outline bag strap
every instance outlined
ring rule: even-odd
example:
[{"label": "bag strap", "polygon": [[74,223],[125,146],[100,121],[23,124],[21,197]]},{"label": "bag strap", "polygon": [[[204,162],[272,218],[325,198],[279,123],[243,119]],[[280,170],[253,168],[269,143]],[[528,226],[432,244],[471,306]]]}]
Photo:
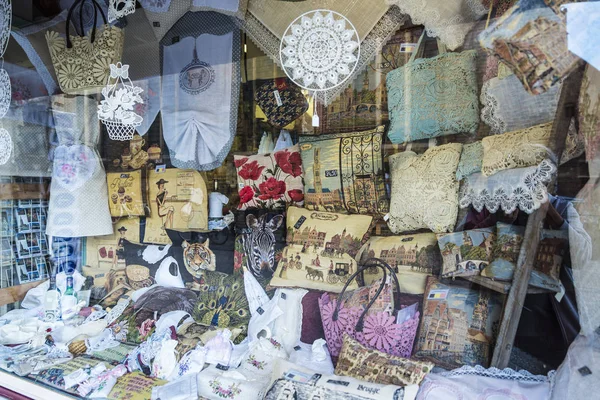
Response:
[{"label": "bag strap", "polygon": [[[418,41],[417,46],[415,50],[410,57],[409,62],[413,62],[418,58],[423,58],[425,48],[425,44],[426,30],[424,30]],[[447,53],[447,48],[445,44],[438,38],[436,38],[437,42],[438,49],[438,53],[441,54]]]},{"label": "bag strap", "polygon": [[[70,37],[70,30],[71,20],[72,14],[76,7],[79,6],[80,20],[81,33],[83,34],[83,19],[82,15],[84,3],[88,0],[76,0],[70,8],[67,16],[66,23],[66,40],[67,48],[72,48],[72,43]],[[96,28],[97,22],[97,13],[99,10],[105,24],[106,26],[107,22],[106,15],[96,0],[90,0],[94,7],[94,21],[92,29],[91,38],[91,44],[95,41]]]}]

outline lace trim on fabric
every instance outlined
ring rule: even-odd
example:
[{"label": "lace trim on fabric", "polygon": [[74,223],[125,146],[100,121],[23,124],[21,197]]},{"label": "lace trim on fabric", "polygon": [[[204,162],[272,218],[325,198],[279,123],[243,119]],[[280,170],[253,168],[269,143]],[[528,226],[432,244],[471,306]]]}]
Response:
[{"label": "lace trim on fabric", "polygon": [[[407,20],[407,16],[401,12],[398,7],[392,6],[383,16],[361,43],[361,47],[359,59],[353,74],[347,78],[348,84],[354,80],[368,65],[375,57],[378,51],[381,47]],[[280,66],[279,54],[281,41],[263,24],[255,17],[252,13],[248,12],[245,20],[236,20],[240,28],[244,30],[250,38],[273,62]],[[334,88],[324,91],[318,92],[316,96],[317,100],[325,105],[327,105],[336,98],[348,87],[345,83]]]},{"label": "lace trim on fabric", "polygon": [[[444,8],[438,2],[430,0],[387,0],[388,4],[398,6],[403,13],[409,14],[414,25],[425,25],[427,33],[430,37],[439,37],[450,50],[454,50],[462,45],[466,36],[472,27],[473,23],[481,16],[486,14],[487,10],[478,0],[453,0],[454,3],[464,3],[465,7],[461,7],[463,12],[459,11],[452,15],[442,15],[437,7]],[[450,0],[443,0],[443,2],[453,2]]]},{"label": "lace trim on fabric", "polygon": [[554,375],[554,371],[550,371],[549,376],[539,375],[534,375],[525,370],[521,370],[517,371],[510,368],[500,369],[492,367],[487,369],[480,365],[472,366],[465,365],[455,370],[440,373],[440,375],[449,378],[459,376],[472,375],[506,380],[526,382],[545,383],[549,382],[551,377]]},{"label": "lace trim on fabric", "polygon": [[556,171],[556,166],[548,159],[543,161],[533,172],[523,175],[518,184],[514,185],[505,182],[500,184],[502,178],[498,177],[497,181],[498,185],[492,188],[485,185],[476,188],[470,187],[471,176],[466,181],[463,189],[465,193],[461,198],[459,204],[461,208],[465,208],[471,205],[480,213],[485,206],[491,213],[495,213],[500,207],[506,213],[512,213],[517,207],[523,211],[530,214],[544,203],[548,201],[547,186]]},{"label": "lace trim on fabric", "polygon": [[491,92],[489,89],[492,81],[488,80],[483,84],[480,97],[480,101],[483,106],[481,110],[481,120],[485,122],[490,127],[492,132],[506,132],[506,123],[496,114],[499,107],[499,103],[496,97]]},{"label": "lace trim on fabric", "polygon": [[130,299],[128,298],[121,298],[117,304],[109,311],[106,317],[106,322],[107,326],[108,326],[113,323],[116,319],[118,319],[130,303]]}]

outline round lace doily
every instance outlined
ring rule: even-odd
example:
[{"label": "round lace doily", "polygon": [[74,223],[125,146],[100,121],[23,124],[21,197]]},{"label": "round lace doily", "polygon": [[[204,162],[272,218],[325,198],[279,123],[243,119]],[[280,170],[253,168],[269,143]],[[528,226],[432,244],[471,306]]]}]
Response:
[{"label": "round lace doily", "polygon": [[360,54],[360,39],[354,26],[347,18],[336,12],[328,10],[313,10],[301,15],[289,25],[285,32],[280,45],[280,58],[284,71],[291,80],[299,86],[310,91],[324,91],[340,85],[352,75],[357,65]]},{"label": "round lace doily", "polygon": [[4,54],[10,37],[10,33],[12,18],[12,8],[10,0],[0,0],[0,57]]},{"label": "round lace doily", "polygon": [[0,69],[0,118],[3,118],[6,114],[9,108],[11,100],[11,93],[12,95],[11,88],[10,79],[8,74],[5,69]]},{"label": "round lace doily", "polygon": [[13,147],[12,140],[10,134],[4,128],[0,128],[0,165],[3,165],[7,163],[11,156]]}]

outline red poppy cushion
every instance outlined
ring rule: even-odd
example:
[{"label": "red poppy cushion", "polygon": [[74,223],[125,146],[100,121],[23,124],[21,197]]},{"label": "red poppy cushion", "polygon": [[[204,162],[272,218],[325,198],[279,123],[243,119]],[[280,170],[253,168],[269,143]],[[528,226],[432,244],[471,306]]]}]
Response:
[{"label": "red poppy cushion", "polygon": [[274,209],[285,209],[287,204],[302,206],[304,201],[302,161],[298,144],[294,146],[271,153],[248,156],[235,155],[234,159],[238,180],[238,185],[240,200],[239,209],[243,210],[247,208]]}]

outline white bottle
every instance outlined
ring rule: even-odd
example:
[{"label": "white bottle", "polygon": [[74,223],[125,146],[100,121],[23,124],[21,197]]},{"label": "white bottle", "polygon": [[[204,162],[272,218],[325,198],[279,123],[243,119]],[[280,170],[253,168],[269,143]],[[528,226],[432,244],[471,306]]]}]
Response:
[{"label": "white bottle", "polygon": [[57,287],[56,282],[56,276],[51,274],[50,279],[50,285],[48,290],[45,295],[44,302],[44,308],[45,312],[44,321],[47,322],[54,322],[60,319],[60,301],[61,295],[60,291]]}]

